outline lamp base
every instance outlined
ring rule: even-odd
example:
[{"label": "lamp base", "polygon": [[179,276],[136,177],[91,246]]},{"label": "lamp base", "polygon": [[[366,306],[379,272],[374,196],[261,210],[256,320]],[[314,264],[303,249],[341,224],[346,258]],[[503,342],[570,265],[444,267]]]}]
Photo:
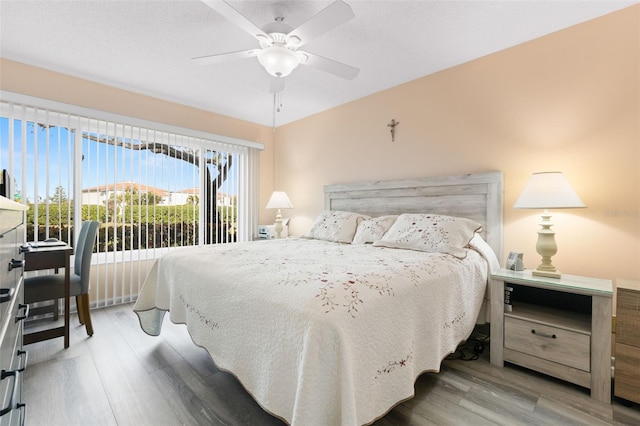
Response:
[{"label": "lamp base", "polygon": [[282,238],[281,232],[282,234],[283,228],[283,224],[282,220],[281,209],[278,209],[277,216],[276,214],[275,226],[276,236],[277,240]]},{"label": "lamp base", "polygon": [[546,271],[537,269],[532,271],[532,275],[534,276],[538,276],[552,278],[561,278],[561,273],[558,271],[552,272],[554,271]]},{"label": "lamp base", "polygon": [[552,263],[551,259],[557,252],[557,245],[555,241],[555,233],[551,228],[553,225],[550,219],[551,216],[546,208],[541,217],[543,218],[539,224],[542,228],[538,232],[538,238],[536,246],[536,249],[538,253],[542,258],[541,262],[536,269],[532,271],[532,275],[553,278],[560,278],[561,274]]}]

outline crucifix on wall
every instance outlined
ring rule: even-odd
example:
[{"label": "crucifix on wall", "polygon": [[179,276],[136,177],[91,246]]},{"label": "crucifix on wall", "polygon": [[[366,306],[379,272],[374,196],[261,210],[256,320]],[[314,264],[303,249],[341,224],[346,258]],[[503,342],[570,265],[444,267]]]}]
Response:
[{"label": "crucifix on wall", "polygon": [[390,123],[386,125],[390,128],[390,130],[392,141],[392,142],[395,141],[395,127],[400,123],[394,119],[392,119]]}]

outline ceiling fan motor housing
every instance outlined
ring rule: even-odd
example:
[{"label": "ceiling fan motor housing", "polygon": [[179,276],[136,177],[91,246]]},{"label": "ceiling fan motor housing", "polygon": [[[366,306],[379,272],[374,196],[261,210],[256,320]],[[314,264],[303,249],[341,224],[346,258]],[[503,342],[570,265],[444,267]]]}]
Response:
[{"label": "ceiling fan motor housing", "polygon": [[294,29],[283,22],[283,18],[276,18],[274,22],[265,25],[262,29],[268,36],[268,38],[260,37],[260,44],[263,50],[258,56],[259,63],[266,69],[268,73],[276,77],[286,77],[302,62],[306,60],[306,55],[297,55],[295,52],[300,41],[296,36],[290,37],[287,34]]}]

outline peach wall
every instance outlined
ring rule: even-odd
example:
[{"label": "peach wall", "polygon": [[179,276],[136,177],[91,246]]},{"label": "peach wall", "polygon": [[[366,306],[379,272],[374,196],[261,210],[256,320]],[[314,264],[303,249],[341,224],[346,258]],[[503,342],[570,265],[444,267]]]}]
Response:
[{"label": "peach wall", "polygon": [[[263,143],[265,148],[260,155],[260,205],[266,205],[268,198],[273,190],[273,142],[274,136],[271,128],[253,123],[142,95],[58,73],[0,58],[0,89],[27,95],[146,120],[252,141]],[[265,211],[261,211],[261,223],[272,219]]]},{"label": "peach wall", "polygon": [[[563,172],[588,207],[584,209],[561,210],[553,215],[559,251],[553,263],[564,273],[607,278],[640,278],[640,229],[639,225],[640,161],[640,6],[635,6],[402,85],[278,128],[276,132],[275,185],[288,193],[296,209],[286,212],[291,219],[290,234],[299,235],[308,230],[314,218],[323,208],[323,185],[346,182],[405,178],[501,170],[505,176],[504,251],[524,251],[526,268],[535,268],[540,261],[535,249],[540,212],[512,209],[513,205],[532,172],[558,170]],[[391,142],[387,125],[393,117],[399,122],[395,142]]]}]

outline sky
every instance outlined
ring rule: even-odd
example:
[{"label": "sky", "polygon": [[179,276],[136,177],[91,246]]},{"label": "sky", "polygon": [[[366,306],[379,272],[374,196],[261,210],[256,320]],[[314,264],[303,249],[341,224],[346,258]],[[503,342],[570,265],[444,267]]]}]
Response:
[{"label": "sky", "polygon": [[[198,168],[188,162],[161,154],[154,154],[148,150],[134,150],[82,139],[82,188],[89,188],[117,182],[134,182],[174,192],[181,191],[198,186]],[[44,128],[33,123],[14,120],[13,139],[13,168],[14,191],[18,190],[30,201],[34,201],[37,182],[37,192],[40,198],[45,198],[47,192],[51,197],[58,185],[63,187],[67,196],[72,192],[73,170],[73,155],[74,133],[62,127]],[[9,169],[11,152],[10,147],[9,122],[7,118],[0,116],[0,168]],[[237,194],[237,165],[233,164],[229,173],[230,177],[221,191],[226,193]],[[27,156],[22,156],[22,139],[24,135]],[[26,181],[22,182],[23,163],[26,164]],[[49,176],[49,186],[45,183]]]}]

